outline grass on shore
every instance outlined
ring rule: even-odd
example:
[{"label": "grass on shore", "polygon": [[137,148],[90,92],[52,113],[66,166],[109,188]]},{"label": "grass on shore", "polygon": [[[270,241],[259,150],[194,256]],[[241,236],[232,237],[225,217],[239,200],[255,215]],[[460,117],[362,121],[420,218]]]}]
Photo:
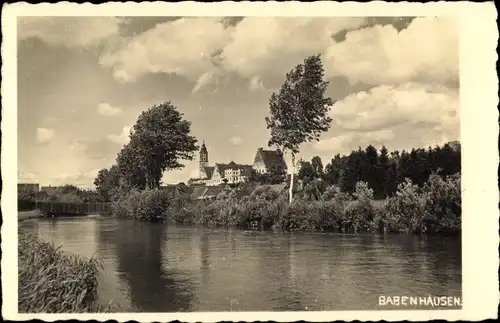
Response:
[{"label": "grass on shore", "polygon": [[36,236],[25,232],[19,232],[18,239],[18,263],[19,297],[18,302],[19,312],[30,313],[72,313],[95,312],[106,312],[110,310],[109,306],[102,306],[97,303],[98,276],[101,265],[96,259],[85,259],[73,254],[67,253],[42,240]]}]

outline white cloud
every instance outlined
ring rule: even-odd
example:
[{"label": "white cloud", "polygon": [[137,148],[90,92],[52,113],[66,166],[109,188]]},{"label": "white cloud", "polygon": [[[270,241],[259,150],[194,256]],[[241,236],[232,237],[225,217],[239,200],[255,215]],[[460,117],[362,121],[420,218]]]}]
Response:
[{"label": "white cloud", "polygon": [[208,17],[206,18],[189,18],[158,24],[153,28],[134,37],[124,39],[121,45],[107,50],[100,58],[100,64],[112,68],[116,77],[123,81],[133,81],[142,76],[149,73],[175,73],[196,82],[201,77],[200,83],[207,82],[210,78],[211,74],[216,68],[213,61],[212,55],[220,49],[228,41],[230,34],[226,31],[220,19]]},{"label": "white cloud", "polygon": [[51,128],[37,128],[36,131],[36,138],[37,142],[42,143],[47,143],[53,138],[55,134],[55,130]]},{"label": "white cloud", "polygon": [[99,105],[98,103],[97,110],[98,114],[105,116],[114,116],[119,114],[123,112],[121,108],[117,107],[114,107],[107,103],[100,103]]},{"label": "white cloud", "polygon": [[401,149],[407,147],[424,147],[428,145],[441,144],[447,141],[459,139],[459,97],[458,90],[451,90],[442,86],[413,83],[408,83],[397,86],[391,86],[385,85],[374,88],[370,91],[353,94],[338,102],[333,106],[330,115],[333,119],[330,133],[326,134],[325,138],[315,144],[316,149],[324,151],[349,151],[360,146],[385,144],[396,149]]},{"label": "white cloud", "polygon": [[55,186],[66,185],[71,184],[69,185],[74,185],[81,188],[89,188],[93,187],[93,182],[97,175],[100,169],[92,169],[88,171],[61,174],[54,178],[47,180],[48,184]]},{"label": "white cloud", "polygon": [[369,145],[377,146],[381,146],[389,141],[393,140],[395,136],[392,130],[379,130],[377,131],[354,133],[346,133],[327,139],[322,140],[316,143],[315,148],[320,151],[339,152],[347,152],[359,146],[363,148]]},{"label": "white cloud", "polygon": [[245,18],[235,26],[226,27],[220,18],[186,18],[156,25],[156,27],[136,36],[122,39],[121,45],[108,49],[100,58],[101,65],[111,67],[117,79],[128,82],[135,81],[138,77],[150,73],[175,73],[196,82],[193,92],[214,81],[222,71],[230,71],[250,80],[253,87],[261,85],[262,81],[254,77],[283,77],[286,72],[309,55],[323,52],[329,43],[332,35],[344,29],[350,29],[362,26],[365,22],[365,18],[307,18],[299,17],[291,18],[281,17],[259,18],[255,17]]},{"label": "white cloud", "polygon": [[85,140],[75,139],[70,142],[69,148],[76,151],[84,151],[86,148],[87,150],[87,143]]},{"label": "white cloud", "polygon": [[124,19],[113,17],[20,17],[18,20],[18,36],[20,40],[32,38],[38,38],[43,41],[51,44],[69,47],[84,47],[97,45],[104,40],[119,34],[120,24],[124,22]]},{"label": "white cloud", "polygon": [[110,134],[106,136],[107,140],[119,144],[126,144],[128,143],[130,138],[129,139],[130,130],[133,128],[130,126],[125,126],[122,128],[122,132],[119,134]]},{"label": "white cloud", "polygon": [[249,86],[250,90],[254,90],[253,91],[257,90],[261,90],[265,89],[265,87],[261,78],[257,76],[255,76],[250,80],[250,84]]},{"label": "white cloud", "polygon": [[18,181],[21,182],[29,182],[36,181],[38,178],[38,174],[29,172],[22,171],[18,170]]},{"label": "white cloud", "polygon": [[230,143],[234,145],[238,145],[242,143],[242,141],[243,141],[241,137],[236,136],[229,138]]},{"label": "white cloud", "polygon": [[449,18],[424,17],[414,19],[408,28],[399,32],[391,25],[380,25],[353,31],[347,33],[345,41],[338,43],[332,40],[330,46],[325,52],[324,59],[327,76],[345,76],[352,82],[360,81],[370,84],[382,84],[413,81],[428,83],[442,83],[448,81],[457,81],[459,65],[458,58],[458,27],[453,19]]},{"label": "white cloud", "polygon": [[256,76],[283,77],[285,73],[298,63],[302,62],[305,57],[322,52],[330,42],[332,35],[344,29],[356,28],[364,24],[364,18],[337,17],[333,18],[316,17],[312,18],[300,17],[289,18],[285,17],[253,17],[242,20],[232,31],[231,41],[223,48],[222,61],[226,70],[234,71],[245,78],[251,79]]},{"label": "white cloud", "polygon": [[[382,84],[413,81],[427,83],[458,80],[458,32],[453,19],[428,17],[414,19],[408,27],[400,32],[391,25],[377,25],[363,28],[370,19],[358,17],[247,17],[234,26],[225,26],[223,19],[215,17],[190,17],[158,24],[153,28],[139,34],[127,37],[119,36],[120,24],[126,23],[122,18],[102,17],[28,17],[20,19],[19,34],[21,39],[37,37],[47,42],[69,46],[90,46],[107,39],[107,47],[98,60],[101,65],[112,69],[115,77],[120,81],[131,82],[146,74],[155,73],[178,74],[196,83],[192,93],[215,81],[225,72],[233,72],[249,80],[251,89],[258,89],[270,79],[282,79],[290,69],[309,55],[322,53],[328,77],[345,76],[352,82],[361,81],[370,84]],[[331,36],[348,29],[345,41],[337,42]]]},{"label": "white cloud", "polygon": [[210,71],[201,75],[197,80],[194,87],[193,86],[192,92],[193,94],[197,92],[208,85],[214,83],[218,83],[218,81],[219,75],[214,71]]}]

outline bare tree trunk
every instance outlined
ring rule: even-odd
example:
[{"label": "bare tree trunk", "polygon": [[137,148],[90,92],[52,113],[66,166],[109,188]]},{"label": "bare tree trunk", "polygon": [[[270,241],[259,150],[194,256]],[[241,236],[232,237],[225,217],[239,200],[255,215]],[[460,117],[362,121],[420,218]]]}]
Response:
[{"label": "bare tree trunk", "polygon": [[293,200],[293,190],[294,182],[295,164],[295,154],[293,153],[291,154],[292,158],[292,169],[290,181],[289,196],[289,203],[291,204]]}]

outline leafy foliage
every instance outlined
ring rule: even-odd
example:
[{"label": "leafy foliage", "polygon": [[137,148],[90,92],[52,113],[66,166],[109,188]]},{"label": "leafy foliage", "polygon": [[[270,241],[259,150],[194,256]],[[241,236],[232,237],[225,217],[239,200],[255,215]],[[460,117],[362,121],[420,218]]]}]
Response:
[{"label": "leafy foliage", "polygon": [[265,119],[268,127],[271,131],[271,137],[269,141],[269,146],[275,145],[284,150],[289,151],[295,154],[299,152],[299,147],[302,143],[318,139],[321,133],[328,130],[331,120],[328,114],[330,107],[333,103],[332,99],[324,96],[329,82],[324,80],[324,70],[319,54],[305,59],[303,63],[298,65],[288,73],[286,74],[285,81],[278,93],[272,93],[269,103],[270,111],[270,116]]},{"label": "leafy foliage", "polygon": [[104,307],[97,304],[97,297],[98,277],[101,264],[95,259],[88,260],[72,254],[66,253],[33,235],[19,231],[18,258],[19,278],[19,311],[26,313],[73,313],[109,311],[110,307]]},{"label": "leafy foliage", "polygon": [[287,200],[288,196],[286,190],[280,191],[272,190],[270,186],[258,186],[251,195],[241,196],[233,192],[220,194],[215,201],[192,201],[185,199],[178,203],[172,203],[169,211],[175,218],[175,222],[197,223],[209,226],[235,226],[245,228],[263,229],[270,228],[287,231],[300,230],[322,230],[348,233],[377,232],[409,233],[460,232],[461,216],[460,174],[443,177],[433,174],[422,188],[408,180],[399,185],[395,195],[383,201],[376,201],[374,190],[365,182],[357,182],[353,194],[342,192],[337,185],[328,187],[317,197],[302,192],[290,204]]},{"label": "leafy foliage", "polygon": [[120,184],[120,178],[121,176],[120,171],[116,165],[114,165],[108,169],[101,169],[98,174],[94,182],[95,187],[101,201],[108,202],[112,200],[114,196],[118,195]]},{"label": "leafy foliage", "polygon": [[118,200],[113,203],[113,214],[118,217],[146,221],[162,221],[166,219],[168,210],[171,202],[171,198],[166,190],[155,189],[153,190],[149,190],[141,191],[133,190],[127,194],[121,196]]},{"label": "leafy foliage", "polygon": [[130,141],[119,153],[117,159],[118,168],[130,186],[140,189],[159,188],[163,172],[184,167],[181,160],[192,160],[197,149],[196,140],[190,133],[191,123],[182,119],[183,115],[170,101],[159,105],[155,105],[142,113],[133,127],[130,134]]},{"label": "leafy foliage", "polygon": [[[279,91],[272,94],[269,101],[270,115],[265,118],[267,127],[270,131],[269,147],[275,145],[282,151],[291,153],[293,167],[295,167],[295,156],[299,151],[302,143],[318,140],[321,134],[329,129],[331,120],[328,113],[333,102],[331,98],[324,96],[329,82],[324,80],[324,70],[319,54],[305,59],[303,63],[298,65],[286,74],[284,83]],[[290,184],[290,201],[292,200],[293,184]],[[292,168],[292,177],[295,172]]]},{"label": "leafy foliage", "polygon": [[262,185],[267,185],[280,184],[286,181],[286,169],[281,165],[273,165],[268,168],[267,173],[262,174],[257,172],[253,169],[250,171],[250,175],[248,176],[247,181],[252,182],[258,183]]},{"label": "leafy foliage", "polygon": [[441,147],[425,149],[413,149],[409,151],[394,151],[389,153],[385,146],[379,151],[371,145],[364,150],[360,148],[345,156],[336,155],[326,166],[323,178],[328,185],[338,185],[343,192],[352,193],[355,189],[356,182],[365,181],[374,192],[374,197],[378,199],[393,196],[396,192],[399,185],[404,183],[407,177],[417,186],[422,187],[432,173],[438,173],[442,178],[460,172],[461,158],[460,143],[446,143]]}]

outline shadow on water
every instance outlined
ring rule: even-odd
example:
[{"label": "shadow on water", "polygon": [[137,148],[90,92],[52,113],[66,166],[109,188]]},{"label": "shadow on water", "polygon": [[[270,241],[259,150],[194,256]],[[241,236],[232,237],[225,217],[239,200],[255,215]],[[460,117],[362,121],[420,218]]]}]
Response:
[{"label": "shadow on water", "polygon": [[168,260],[163,256],[168,248],[166,236],[166,226],[162,224],[154,224],[135,221],[116,221],[112,230],[101,230],[98,238],[99,248],[113,248],[116,254],[117,270],[117,277],[126,283],[128,291],[128,296],[132,306],[143,312],[168,312],[189,311],[192,296],[190,290],[190,282],[186,279],[180,279],[181,275],[168,268],[167,264]]}]

